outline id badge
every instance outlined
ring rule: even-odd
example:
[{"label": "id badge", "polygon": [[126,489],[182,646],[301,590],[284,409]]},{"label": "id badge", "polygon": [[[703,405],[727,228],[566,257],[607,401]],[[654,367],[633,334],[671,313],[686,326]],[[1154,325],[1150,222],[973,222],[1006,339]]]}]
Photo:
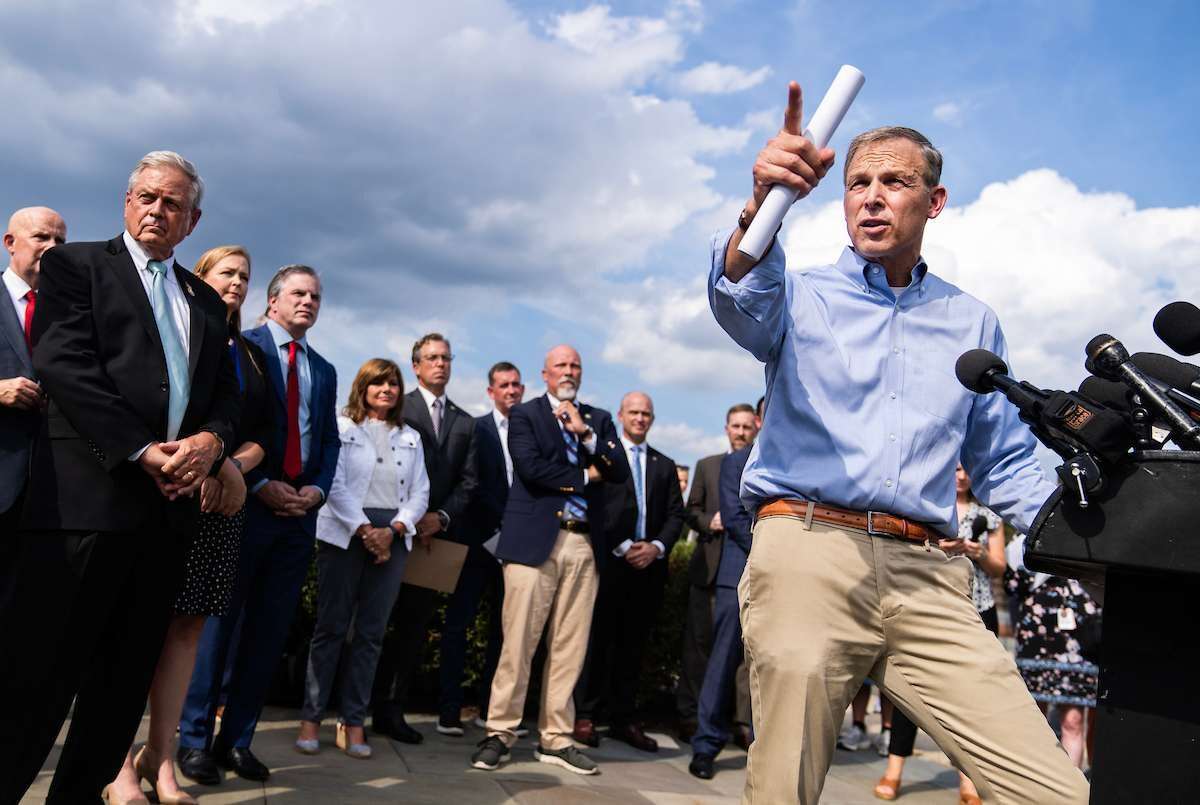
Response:
[{"label": "id badge", "polygon": [[1060,631],[1074,631],[1077,627],[1076,619],[1074,610],[1068,607],[1063,607],[1058,610],[1058,627]]}]

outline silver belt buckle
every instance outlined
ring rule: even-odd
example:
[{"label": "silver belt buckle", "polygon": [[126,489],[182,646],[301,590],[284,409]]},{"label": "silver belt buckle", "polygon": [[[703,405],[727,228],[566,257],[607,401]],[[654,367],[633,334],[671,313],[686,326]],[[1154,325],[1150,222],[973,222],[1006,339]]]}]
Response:
[{"label": "silver belt buckle", "polygon": [[878,536],[881,532],[876,532],[874,528],[873,518],[874,512],[869,509],[866,513],[867,528],[866,529],[868,534],[872,536]]}]

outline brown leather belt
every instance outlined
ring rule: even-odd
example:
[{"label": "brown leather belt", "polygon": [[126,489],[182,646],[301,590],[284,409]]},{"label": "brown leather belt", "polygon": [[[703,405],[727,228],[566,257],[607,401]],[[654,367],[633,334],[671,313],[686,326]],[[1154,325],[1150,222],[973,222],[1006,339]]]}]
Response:
[{"label": "brown leather belt", "polygon": [[[888,536],[925,544],[945,538],[942,534],[925,525],[886,513],[873,511],[861,512],[850,511],[796,499],[777,499],[761,505],[757,513],[758,518],[786,516],[864,531],[873,536]],[[807,511],[812,506],[811,517]]]},{"label": "brown leather belt", "polygon": [[590,526],[588,522],[576,520],[562,520],[560,523],[560,529],[575,533],[586,534],[590,534]]}]

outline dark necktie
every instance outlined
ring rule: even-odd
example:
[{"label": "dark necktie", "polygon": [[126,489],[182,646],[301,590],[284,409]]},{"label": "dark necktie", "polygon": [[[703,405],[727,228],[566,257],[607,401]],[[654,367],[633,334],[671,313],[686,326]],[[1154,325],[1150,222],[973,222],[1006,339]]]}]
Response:
[{"label": "dark necktie", "polygon": [[36,302],[36,295],[35,291],[31,290],[25,294],[24,298],[27,302],[24,315],[24,333],[28,348],[32,353],[32,325]]},{"label": "dark necktie", "polygon": [[297,478],[301,474],[302,468],[300,440],[299,409],[300,395],[297,362],[297,355],[301,345],[296,341],[291,341],[288,345],[288,364],[286,397],[287,409],[287,433],[283,469],[285,477],[290,480]]}]

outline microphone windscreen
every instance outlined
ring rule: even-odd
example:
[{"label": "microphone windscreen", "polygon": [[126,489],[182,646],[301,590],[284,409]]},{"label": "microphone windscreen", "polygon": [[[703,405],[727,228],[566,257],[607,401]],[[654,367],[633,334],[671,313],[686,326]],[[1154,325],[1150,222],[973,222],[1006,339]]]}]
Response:
[{"label": "microphone windscreen", "polygon": [[992,352],[982,349],[975,349],[964,353],[956,360],[955,371],[956,377],[963,386],[976,393],[990,393],[996,389],[989,376],[993,373],[1008,374],[1008,368],[1004,361]]},{"label": "microphone windscreen", "polygon": [[1127,411],[1131,408],[1128,396],[1129,387],[1119,382],[1106,380],[1093,376],[1085,379],[1079,388],[1079,393],[1091,400],[1104,406],[1115,410]]},{"label": "microphone windscreen", "polygon": [[1148,375],[1169,385],[1174,388],[1186,391],[1200,376],[1200,367],[1180,361],[1165,355],[1154,353],[1140,352],[1134,354],[1131,358],[1135,365]]},{"label": "microphone windscreen", "polygon": [[972,522],[972,539],[977,540],[988,530],[988,519],[983,515],[977,515]]},{"label": "microphone windscreen", "polygon": [[1174,351],[1183,355],[1191,356],[1200,352],[1200,308],[1190,302],[1178,301],[1164,306],[1156,315],[1153,322],[1153,329],[1157,336]]}]

